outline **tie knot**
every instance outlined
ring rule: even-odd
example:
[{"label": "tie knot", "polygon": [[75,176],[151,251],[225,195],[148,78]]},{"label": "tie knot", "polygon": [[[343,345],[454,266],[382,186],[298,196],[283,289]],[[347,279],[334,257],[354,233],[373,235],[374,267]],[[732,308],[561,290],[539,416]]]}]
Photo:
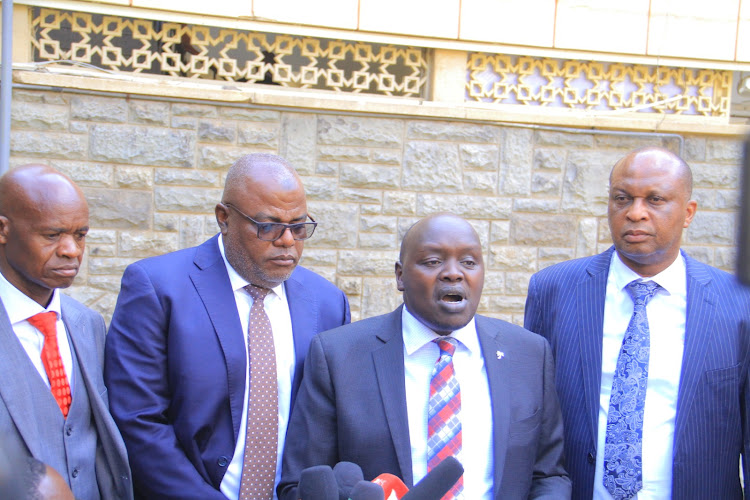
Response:
[{"label": "tie knot", "polygon": [[246,291],[250,294],[254,301],[263,300],[268,294],[271,290],[267,288],[257,286],[257,285],[250,284],[244,287]]},{"label": "tie knot", "polygon": [[646,305],[652,299],[656,292],[661,287],[655,281],[648,281],[644,282],[642,281],[634,280],[627,285],[627,288],[635,304],[640,305]]},{"label": "tie knot", "polygon": [[437,343],[441,352],[441,357],[444,353],[451,357],[454,355],[457,345],[457,340],[452,337],[442,337],[437,339],[433,340],[433,342]]},{"label": "tie knot", "polygon": [[39,330],[45,337],[56,336],[56,328],[57,314],[53,311],[48,311],[50,312],[39,313],[27,319],[30,324]]}]

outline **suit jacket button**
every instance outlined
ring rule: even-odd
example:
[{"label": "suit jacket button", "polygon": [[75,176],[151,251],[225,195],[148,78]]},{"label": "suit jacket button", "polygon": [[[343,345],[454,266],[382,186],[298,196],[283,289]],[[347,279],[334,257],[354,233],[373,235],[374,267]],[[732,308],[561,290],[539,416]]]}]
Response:
[{"label": "suit jacket button", "polygon": [[71,436],[73,431],[72,427],[70,426],[69,425],[66,429],[66,434],[67,436]]},{"label": "suit jacket button", "polygon": [[217,461],[218,466],[222,467],[226,467],[228,465],[229,461],[229,459],[225,456],[221,456]]},{"label": "suit jacket button", "polygon": [[591,453],[588,453],[587,460],[590,464],[594,464],[595,462],[595,454]]},{"label": "suit jacket button", "polygon": [[73,470],[71,475],[72,475],[73,478],[77,478],[77,477],[79,474],[79,468],[78,470],[77,468]]}]

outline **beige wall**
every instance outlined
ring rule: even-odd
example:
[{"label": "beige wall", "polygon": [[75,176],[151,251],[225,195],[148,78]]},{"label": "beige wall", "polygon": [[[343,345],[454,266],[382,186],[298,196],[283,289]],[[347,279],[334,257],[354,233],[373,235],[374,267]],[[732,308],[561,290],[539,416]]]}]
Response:
[{"label": "beige wall", "polygon": [[[288,158],[302,175],[309,198],[309,211],[321,224],[306,246],[302,262],[343,288],[351,300],[354,320],[389,311],[400,302],[392,272],[401,235],[417,218],[445,209],[467,217],[478,231],[486,253],[487,277],[480,312],[520,323],[529,277],[533,272],[559,261],[598,252],[610,246],[606,218],[607,179],[610,166],[630,149],[647,143],[679,148],[677,139],[655,136],[638,138],[609,134],[575,133],[409,117],[356,116],[185,102],[16,89],[14,93],[11,147],[12,165],[41,161],[69,173],[84,189],[91,205],[91,227],[83,269],[70,293],[108,317],[113,310],[123,268],[135,260],[198,244],[218,231],[213,214],[228,166],[242,154],[260,151],[278,153]],[[725,269],[733,268],[740,154],[739,141],[713,136],[687,135],[683,153],[694,169],[699,212],[685,238],[685,247],[696,258]]]},{"label": "beige wall", "polygon": [[626,2],[614,0],[319,0],[314,2],[307,0],[218,0],[209,3],[195,0],[104,0],[92,3],[171,11],[292,25],[304,25],[347,30],[360,33],[383,34],[472,42],[495,43],[512,46],[658,57],[672,57],[699,60],[750,62],[750,44],[746,42],[750,36],[750,0],[633,0]]}]

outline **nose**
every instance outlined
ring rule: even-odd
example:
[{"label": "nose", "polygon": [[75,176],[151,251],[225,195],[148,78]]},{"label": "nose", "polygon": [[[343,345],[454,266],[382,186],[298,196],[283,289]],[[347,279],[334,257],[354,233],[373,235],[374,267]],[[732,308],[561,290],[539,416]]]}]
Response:
[{"label": "nose", "polygon": [[457,260],[451,259],[447,259],[443,264],[440,275],[440,279],[446,281],[455,282],[460,281],[464,278]]},{"label": "nose", "polygon": [[280,246],[286,248],[293,246],[295,241],[292,234],[291,229],[287,227],[279,238],[273,242],[275,246]]},{"label": "nose", "polygon": [[77,235],[64,234],[60,239],[57,251],[59,256],[74,259],[79,257],[82,254],[84,247],[83,239],[78,239]]},{"label": "nose", "polygon": [[643,198],[634,198],[626,214],[629,220],[636,221],[642,220],[648,218],[648,212],[646,204],[646,200]]}]

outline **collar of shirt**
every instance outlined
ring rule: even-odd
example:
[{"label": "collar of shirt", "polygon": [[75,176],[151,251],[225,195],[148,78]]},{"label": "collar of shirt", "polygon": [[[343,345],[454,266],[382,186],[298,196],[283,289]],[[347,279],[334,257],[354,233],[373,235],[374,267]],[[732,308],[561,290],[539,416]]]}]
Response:
[{"label": "collar of shirt", "polygon": [[[236,291],[245,287],[251,283],[246,280],[236,272],[226,258],[224,245],[223,244],[223,235],[219,233],[218,243],[219,249],[227,271],[233,291]],[[275,296],[281,299],[286,300],[284,287],[282,283],[271,289],[271,290]]]},{"label": "collar of shirt", "polygon": [[664,270],[653,277],[647,278],[643,278],[623,263],[616,250],[612,257],[610,271],[618,290],[623,291],[628,284],[634,280],[649,281],[653,281],[660,285],[669,295],[686,296],[686,270],[684,257],[681,252],[672,264]]},{"label": "collar of shirt", "polygon": [[[402,329],[406,355],[410,356],[420,349],[429,344],[436,338],[441,337],[412,315],[405,304],[402,311]],[[450,336],[459,340],[457,350],[461,350],[465,349],[470,355],[481,352],[476,329],[475,320],[473,317],[470,322],[462,328],[452,332]]]},{"label": "collar of shirt", "polygon": [[11,323],[14,324],[24,321],[38,313],[47,312],[56,312],[59,320],[61,317],[61,310],[59,293],[59,289],[54,289],[50,303],[46,309],[12,285],[0,272],[0,298],[3,303]]}]

